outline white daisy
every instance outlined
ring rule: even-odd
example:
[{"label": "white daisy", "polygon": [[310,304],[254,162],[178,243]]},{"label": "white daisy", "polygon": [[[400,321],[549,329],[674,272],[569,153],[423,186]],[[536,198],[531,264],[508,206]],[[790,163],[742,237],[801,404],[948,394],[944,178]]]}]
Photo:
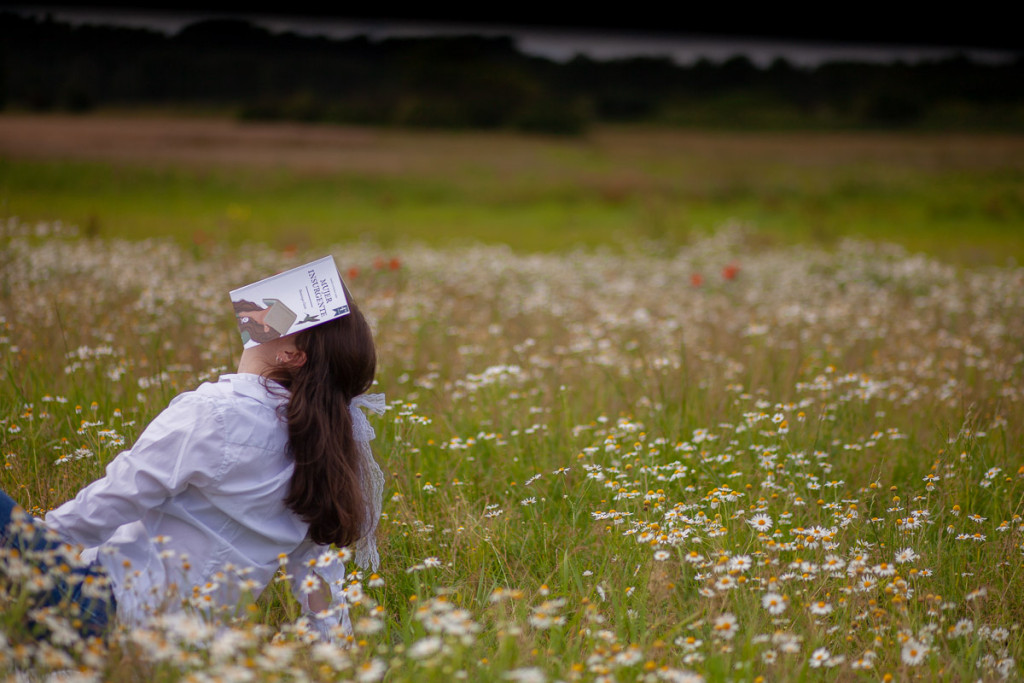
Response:
[{"label": "white daisy", "polygon": [[922,662],[929,651],[926,646],[911,638],[904,643],[902,650],[902,661],[907,664],[913,666]]},{"label": "white daisy", "polygon": [[832,612],[833,608],[830,603],[823,601],[818,601],[810,604],[809,610],[816,615],[826,615]]},{"label": "white daisy", "polygon": [[715,619],[713,626],[714,633],[717,637],[728,640],[732,639],[736,634],[738,630],[738,622],[735,616],[730,613],[724,613]]},{"label": "white daisy", "polygon": [[809,661],[809,665],[813,668],[818,668],[825,664],[830,659],[831,655],[827,648],[822,647],[817,649],[813,652]]},{"label": "white daisy", "polygon": [[762,607],[767,610],[770,614],[775,615],[781,614],[787,608],[786,598],[780,594],[773,592],[768,592],[762,598]]},{"label": "white daisy", "polygon": [[895,555],[895,563],[901,564],[913,561],[919,557],[911,547],[906,547]]}]

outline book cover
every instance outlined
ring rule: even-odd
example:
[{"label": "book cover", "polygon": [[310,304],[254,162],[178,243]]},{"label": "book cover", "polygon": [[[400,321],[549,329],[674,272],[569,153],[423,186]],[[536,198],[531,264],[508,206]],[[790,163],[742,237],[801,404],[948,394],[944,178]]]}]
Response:
[{"label": "book cover", "polygon": [[231,291],[230,295],[244,347],[248,348],[347,315],[350,311],[342,282],[332,255]]}]

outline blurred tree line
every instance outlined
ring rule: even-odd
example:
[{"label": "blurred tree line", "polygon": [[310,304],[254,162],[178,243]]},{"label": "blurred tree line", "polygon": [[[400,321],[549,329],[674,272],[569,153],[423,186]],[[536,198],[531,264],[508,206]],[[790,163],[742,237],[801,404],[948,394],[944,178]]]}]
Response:
[{"label": "blurred tree line", "polygon": [[471,36],[341,40],[272,32],[243,20],[206,20],[189,25],[173,36],[146,29],[72,24],[0,12],[0,108],[85,112],[98,107],[174,107],[228,109],[244,118],[463,128],[509,128],[556,133],[577,133],[593,122],[637,122],[739,128],[912,128],[1024,130],[1024,56],[1005,64],[978,63],[960,55],[933,62],[887,64],[835,62],[804,69],[781,59],[762,69],[740,55],[719,64],[704,60],[682,67],[663,57],[597,61],[581,56],[563,64],[521,53],[511,38]]}]

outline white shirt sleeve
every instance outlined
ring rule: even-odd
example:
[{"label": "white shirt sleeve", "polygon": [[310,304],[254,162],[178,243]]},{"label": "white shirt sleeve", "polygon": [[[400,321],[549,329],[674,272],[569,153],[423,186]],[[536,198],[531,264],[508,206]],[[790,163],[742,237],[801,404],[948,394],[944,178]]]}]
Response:
[{"label": "white shirt sleeve", "polygon": [[176,397],[167,408],[150,423],[130,450],[122,452],[107,466],[105,475],[80,491],[76,497],[45,516],[46,524],[67,539],[88,547],[97,546],[107,541],[118,527],[141,519],[145,513],[191,485],[202,487],[218,480],[230,465],[224,445],[224,418],[215,400],[190,392]]}]

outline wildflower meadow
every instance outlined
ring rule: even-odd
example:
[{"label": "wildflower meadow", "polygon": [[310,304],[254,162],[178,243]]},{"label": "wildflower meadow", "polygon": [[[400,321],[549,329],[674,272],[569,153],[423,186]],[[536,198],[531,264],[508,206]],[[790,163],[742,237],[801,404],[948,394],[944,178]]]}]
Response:
[{"label": "wildflower meadow", "polygon": [[[74,558],[54,558],[41,573],[12,550],[0,555],[0,676],[17,681],[503,681],[1014,680],[1024,668],[1024,267],[955,266],[881,242],[769,245],[752,241],[742,226],[730,224],[681,246],[523,254],[498,246],[384,248],[362,242],[283,252],[257,243],[238,247],[88,237],[61,223],[27,223],[10,217],[0,227],[0,485],[38,517],[96,478],[174,396],[234,368],[241,348],[226,295],[234,287],[330,253],[374,328],[380,361],[377,390],[387,394],[387,413],[373,418],[376,456],[387,473],[378,574],[351,567],[345,585],[354,632],[321,643],[282,580],[211,623],[188,603],[143,628],[116,627],[106,638],[79,636],[74,604],[40,610],[31,598],[70,571]],[[251,585],[226,566],[222,579]],[[346,562],[345,548],[319,561]]]}]

